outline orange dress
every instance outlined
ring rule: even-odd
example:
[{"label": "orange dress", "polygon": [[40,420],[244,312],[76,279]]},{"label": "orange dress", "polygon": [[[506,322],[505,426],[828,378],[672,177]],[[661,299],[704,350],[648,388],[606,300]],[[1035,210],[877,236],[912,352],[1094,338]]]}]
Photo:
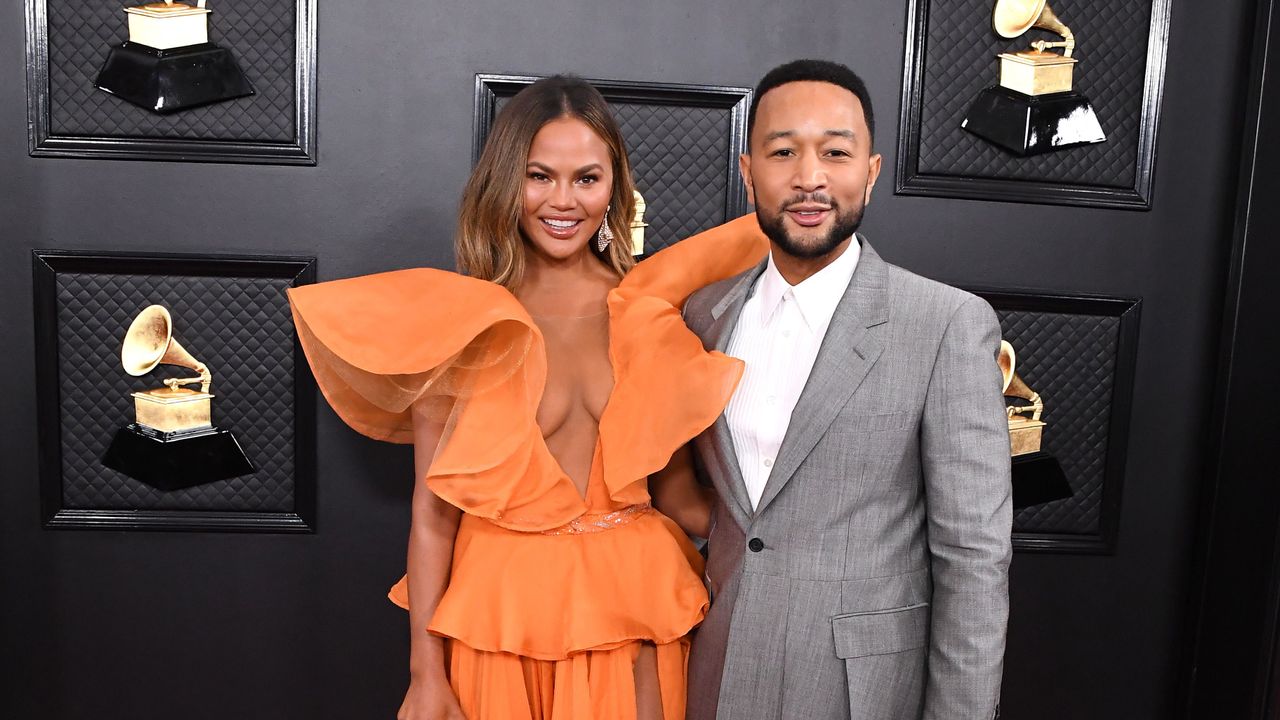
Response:
[{"label": "orange dress", "polygon": [[[679,309],[693,290],[746,269],[763,258],[769,246],[750,215],[675,245],[636,266],[608,297],[610,359],[615,383],[599,424],[598,438],[584,497],[549,452],[535,418],[546,380],[546,354],[541,332],[513,295],[496,284],[433,269],[402,270],[293,288],[288,293],[300,340],[324,396],[343,420],[367,437],[406,444],[414,440],[410,406],[417,401],[437,409],[445,432],[424,481],[435,494],[463,511],[455,542],[450,581],[426,630],[447,638],[450,682],[468,718],[575,720],[635,717],[633,664],[641,642],[655,643],[664,718],[684,718],[687,635],[701,620],[709,602],[702,581],[702,559],[680,529],[650,505],[646,477],[664,467],[674,451],[709,426],[722,411],[741,374],[741,362],[705,349],[681,321]],[[407,582],[404,578],[390,590],[391,601],[408,608]]]}]

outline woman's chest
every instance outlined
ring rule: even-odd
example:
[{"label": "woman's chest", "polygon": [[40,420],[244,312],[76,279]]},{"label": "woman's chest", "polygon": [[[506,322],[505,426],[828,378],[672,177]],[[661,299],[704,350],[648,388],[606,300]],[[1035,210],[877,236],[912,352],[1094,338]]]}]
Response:
[{"label": "woman's chest", "polygon": [[567,318],[535,318],[544,339],[547,364],[547,379],[537,415],[537,421],[545,436],[550,436],[567,422],[598,424],[613,389],[614,380],[609,354],[609,321],[607,312],[595,316]]}]

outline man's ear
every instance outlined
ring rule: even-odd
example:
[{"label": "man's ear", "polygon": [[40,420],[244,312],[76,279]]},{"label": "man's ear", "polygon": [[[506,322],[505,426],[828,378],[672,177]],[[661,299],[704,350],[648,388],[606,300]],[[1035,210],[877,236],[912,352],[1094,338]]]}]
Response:
[{"label": "man's ear", "polygon": [[753,206],[755,205],[754,192],[750,170],[751,158],[750,153],[744,153],[739,155],[739,170],[745,186],[748,204]]},{"label": "man's ear", "polygon": [[869,204],[871,200],[872,192],[881,170],[882,162],[882,156],[878,153],[872,155],[869,160],[868,176],[864,199],[864,204]]}]

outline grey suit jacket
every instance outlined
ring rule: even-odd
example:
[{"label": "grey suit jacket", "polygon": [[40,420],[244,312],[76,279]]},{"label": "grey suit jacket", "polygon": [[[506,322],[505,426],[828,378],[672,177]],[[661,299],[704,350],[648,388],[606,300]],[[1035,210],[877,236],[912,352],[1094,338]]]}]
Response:
[{"label": "grey suit jacket", "polygon": [[[860,235],[862,257],[832,320],[756,510],[752,512],[724,416],[694,442],[700,470],[719,492],[706,569],[713,605],[694,639],[689,665],[689,720],[836,720],[987,720],[995,715],[999,697],[1008,609],[1007,574],[1011,553],[1011,504],[1009,443],[997,356],[1000,332],[993,310],[982,299],[887,264]],[[697,292],[685,306],[686,321],[708,349],[724,350],[761,266]]]}]

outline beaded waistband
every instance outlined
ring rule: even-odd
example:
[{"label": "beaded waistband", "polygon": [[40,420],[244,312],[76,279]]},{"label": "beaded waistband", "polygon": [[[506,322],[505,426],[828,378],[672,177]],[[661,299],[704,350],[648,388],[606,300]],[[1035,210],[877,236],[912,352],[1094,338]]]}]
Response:
[{"label": "beaded waistband", "polygon": [[614,511],[603,513],[586,513],[561,526],[541,531],[543,535],[558,535],[592,533],[607,531],[626,525],[647,513],[652,509],[650,503],[633,504]]}]

